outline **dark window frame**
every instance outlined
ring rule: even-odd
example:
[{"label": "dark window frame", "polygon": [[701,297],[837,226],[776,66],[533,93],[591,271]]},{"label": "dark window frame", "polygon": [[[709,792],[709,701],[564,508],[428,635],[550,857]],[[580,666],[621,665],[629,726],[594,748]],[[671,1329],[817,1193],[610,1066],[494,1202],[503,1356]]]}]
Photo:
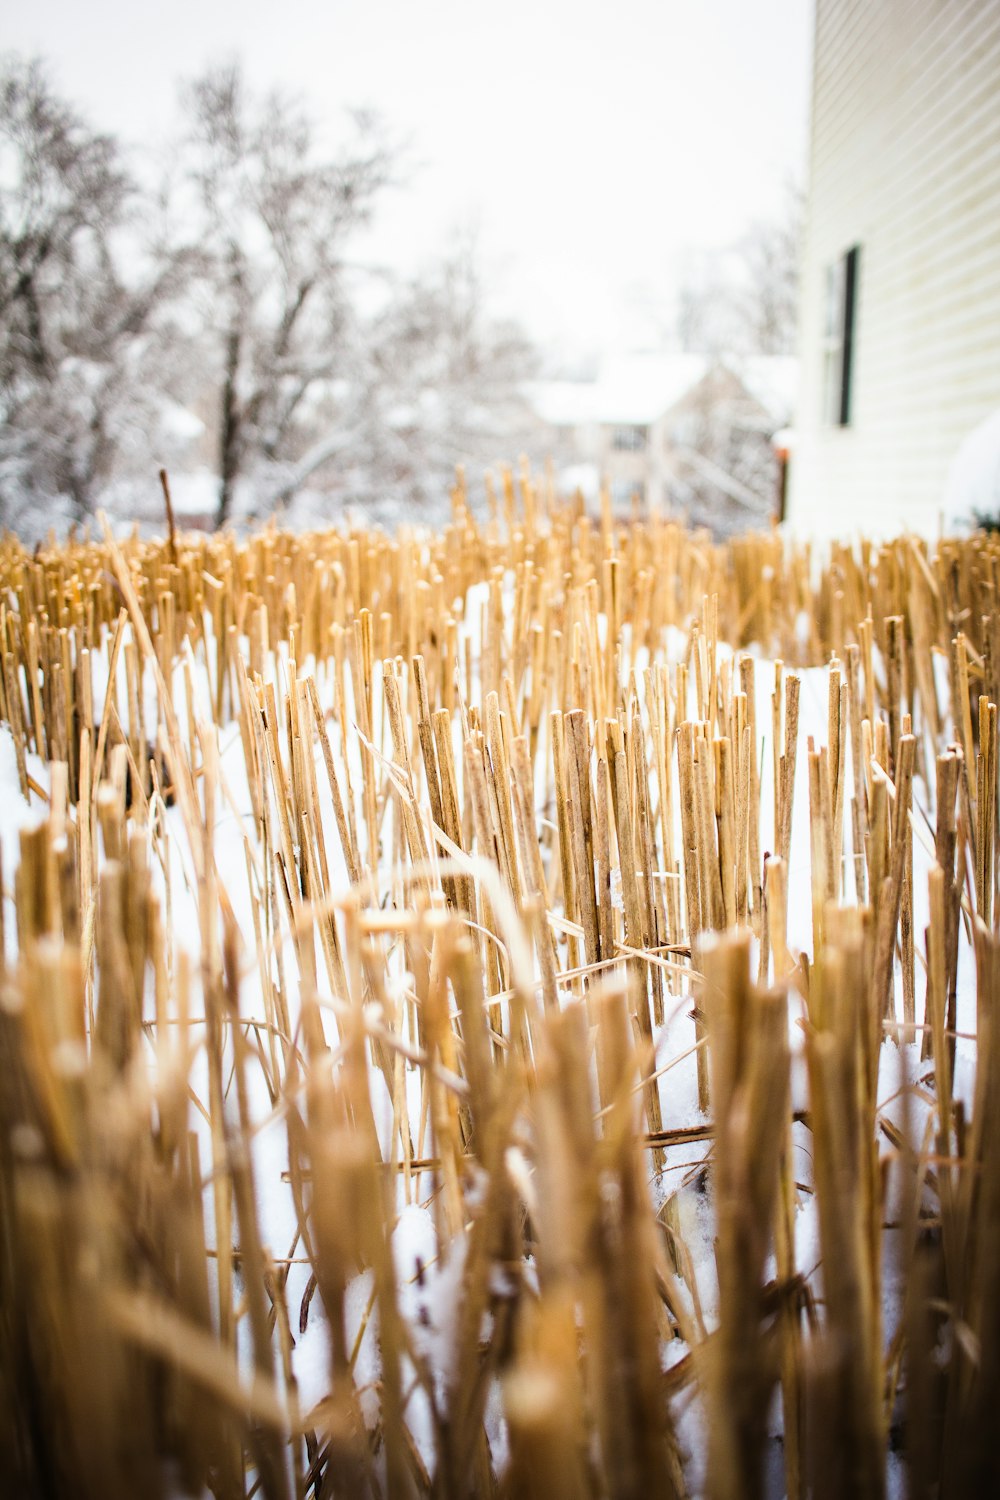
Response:
[{"label": "dark window frame", "polygon": [[857,333],[857,316],[860,245],[855,244],[846,250],[826,271],[826,300],[823,348],[823,416],[828,425],[844,428],[852,425]]},{"label": "dark window frame", "polygon": [[611,446],[613,451],[620,452],[643,452],[647,450],[649,443],[649,424],[632,424],[620,423],[613,427],[611,437]]},{"label": "dark window frame", "polygon": [[845,427],[851,425],[852,407],[854,354],[856,335],[857,290],[860,247],[854,244],[846,253],[844,259],[844,295],[841,369],[840,378],[839,426]]}]

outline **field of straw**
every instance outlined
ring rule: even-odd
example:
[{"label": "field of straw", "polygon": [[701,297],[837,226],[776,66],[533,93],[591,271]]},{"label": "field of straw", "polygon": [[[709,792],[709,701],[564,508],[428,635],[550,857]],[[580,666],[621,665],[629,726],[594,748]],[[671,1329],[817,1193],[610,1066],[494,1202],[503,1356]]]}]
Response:
[{"label": "field of straw", "polygon": [[116,541],[109,531],[33,552],[0,542],[0,718],[0,1494],[13,1497],[537,1497],[980,1496],[1000,1493],[1000,960],[996,818],[1000,644],[1000,542],[900,540],[813,556],[773,536],[717,545],[676,525],[554,507],[527,473],[505,476],[487,523],[475,523],[460,485],[441,534],[357,530]]}]

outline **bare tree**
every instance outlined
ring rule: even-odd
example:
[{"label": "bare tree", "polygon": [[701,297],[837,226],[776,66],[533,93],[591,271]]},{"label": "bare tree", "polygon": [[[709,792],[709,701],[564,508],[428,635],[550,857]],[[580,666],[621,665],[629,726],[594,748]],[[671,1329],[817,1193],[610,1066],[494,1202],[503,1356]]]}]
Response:
[{"label": "bare tree", "polygon": [[536,370],[536,354],[520,327],[509,320],[493,317],[489,312],[474,240],[460,241],[453,252],[403,285],[372,330],[371,394],[366,406],[378,428],[371,433],[372,480],[382,488],[413,504],[446,492],[457,462],[484,467],[523,444],[532,422],[523,393],[524,383]]},{"label": "bare tree", "polygon": [[450,254],[395,287],[383,308],[358,326],[357,343],[350,356],[351,378],[334,383],[312,414],[316,437],[299,462],[290,466],[262,509],[287,505],[307,486],[375,513],[433,507],[446,500],[458,462],[481,468],[522,447],[534,425],[523,391],[525,381],[535,370],[537,356],[518,326],[490,316],[481,284],[475,245],[464,241]]},{"label": "bare tree", "polygon": [[351,259],[352,236],[369,218],[398,160],[373,119],[357,116],[350,144],[337,155],[321,152],[310,117],[292,100],[250,95],[236,67],[212,71],[188,87],[187,131],[171,152],[170,169],[156,193],[134,182],[117,142],[96,132],[52,91],[41,65],[10,62],[0,73],[0,522],[18,525],[84,518],[98,502],[141,506],[134,481],[151,490],[159,463],[173,467],[167,428],[177,431],[177,460],[197,442],[217,480],[217,522],[282,506],[308,485],[364,505],[381,498],[418,503],[446,490],[455,461],[491,461],[528,429],[519,383],[532,366],[529,346],[517,330],[487,317],[473,247],[464,245],[429,271],[402,284]]},{"label": "bare tree", "polygon": [[779,471],[771,437],[776,421],[745,389],[735,371],[720,363],[706,377],[684,409],[682,436],[672,444],[675,467],[673,478],[674,498],[692,523],[707,526],[718,538],[769,524],[775,512]]},{"label": "bare tree", "polygon": [[211,313],[204,307],[211,373],[217,389],[214,408],[219,486],[218,523],[223,524],[232,513],[238,479],[296,462],[310,439],[299,415],[321,387],[342,374],[350,353],[351,300],[344,255],[351,232],[369,219],[377,196],[389,179],[393,157],[371,117],[355,116],[353,142],[341,154],[329,158],[319,155],[313,122],[298,104],[275,94],[259,100],[249,93],[237,67],[210,71],[190,87],[188,97],[193,124],[186,159],[204,259],[202,290],[210,300]]},{"label": "bare tree", "polygon": [[677,329],[681,345],[686,350],[707,353],[789,355],[796,352],[799,257],[804,198],[798,188],[788,187],[781,210],[774,218],[755,220],[741,237],[725,250],[700,255],[690,267],[678,290]]},{"label": "bare tree", "polygon": [[[100,488],[121,465],[124,453],[152,434],[156,415],[146,397],[151,367],[158,362],[152,330],[183,269],[180,259],[155,242],[143,241],[135,229],[136,188],[114,139],[95,131],[53,92],[41,63],[7,59],[0,68],[0,455],[0,516],[7,525],[29,512],[37,524],[62,513],[78,521],[90,513]],[[127,240],[130,275],[122,273]]]},{"label": "bare tree", "polygon": [[736,290],[736,302],[745,331],[746,352],[770,355],[793,355],[796,351],[800,254],[804,209],[803,193],[797,188],[789,185],[781,213],[771,219],[757,219],[739,242],[738,249],[745,273]]}]

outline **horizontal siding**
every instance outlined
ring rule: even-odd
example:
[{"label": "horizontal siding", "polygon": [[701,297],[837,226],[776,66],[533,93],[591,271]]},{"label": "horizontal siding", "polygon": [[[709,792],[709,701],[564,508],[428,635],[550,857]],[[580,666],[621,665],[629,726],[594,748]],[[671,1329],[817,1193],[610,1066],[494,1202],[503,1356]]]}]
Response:
[{"label": "horizontal siding", "polygon": [[[946,182],[951,169],[961,167],[966,151],[974,149],[977,133],[985,130],[995,138],[998,125],[996,47],[989,52],[978,52],[961,64],[957,58],[950,77],[951,89],[943,95],[940,88],[919,90],[911,78],[914,99],[901,98],[895,110],[872,112],[857,102],[859,92],[891,82],[892,74],[872,64],[871,76],[861,75],[855,82],[855,107],[847,109],[835,129],[828,123],[813,155],[813,170],[824,183],[824,203],[829,213],[841,212],[845,201],[870,191],[873,180],[883,182],[887,192],[904,200],[917,188],[933,189],[937,177]],[[1000,11],[992,29],[1000,38]]]},{"label": "horizontal siding", "polygon": [[[808,205],[801,296],[802,390],[788,506],[794,525],[817,521],[822,529],[866,526],[890,530],[904,523],[930,530],[936,523],[951,459],[962,438],[1000,402],[1000,0],[817,0]],[[821,423],[823,304],[825,269],[854,243],[861,245],[851,429],[829,429]]]}]

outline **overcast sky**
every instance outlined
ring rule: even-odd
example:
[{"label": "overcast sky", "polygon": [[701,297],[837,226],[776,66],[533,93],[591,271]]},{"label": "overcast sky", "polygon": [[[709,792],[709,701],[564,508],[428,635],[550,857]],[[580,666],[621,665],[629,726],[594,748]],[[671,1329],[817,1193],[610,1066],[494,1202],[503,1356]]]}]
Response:
[{"label": "overcast sky", "polygon": [[97,123],[141,145],[164,136],[177,116],[177,83],[212,62],[239,58],[257,88],[282,87],[305,95],[317,117],[335,129],[349,106],[374,106],[396,136],[409,139],[410,185],[385,202],[374,242],[378,255],[406,269],[434,256],[457,231],[475,227],[495,306],[519,315],[538,337],[583,347],[639,339],[648,309],[668,301],[676,275],[692,251],[731,242],[754,216],[775,211],[787,180],[803,178],[808,114],[811,0],[476,0],[108,0],[35,0],[5,9],[3,47],[50,59],[55,84]]}]

